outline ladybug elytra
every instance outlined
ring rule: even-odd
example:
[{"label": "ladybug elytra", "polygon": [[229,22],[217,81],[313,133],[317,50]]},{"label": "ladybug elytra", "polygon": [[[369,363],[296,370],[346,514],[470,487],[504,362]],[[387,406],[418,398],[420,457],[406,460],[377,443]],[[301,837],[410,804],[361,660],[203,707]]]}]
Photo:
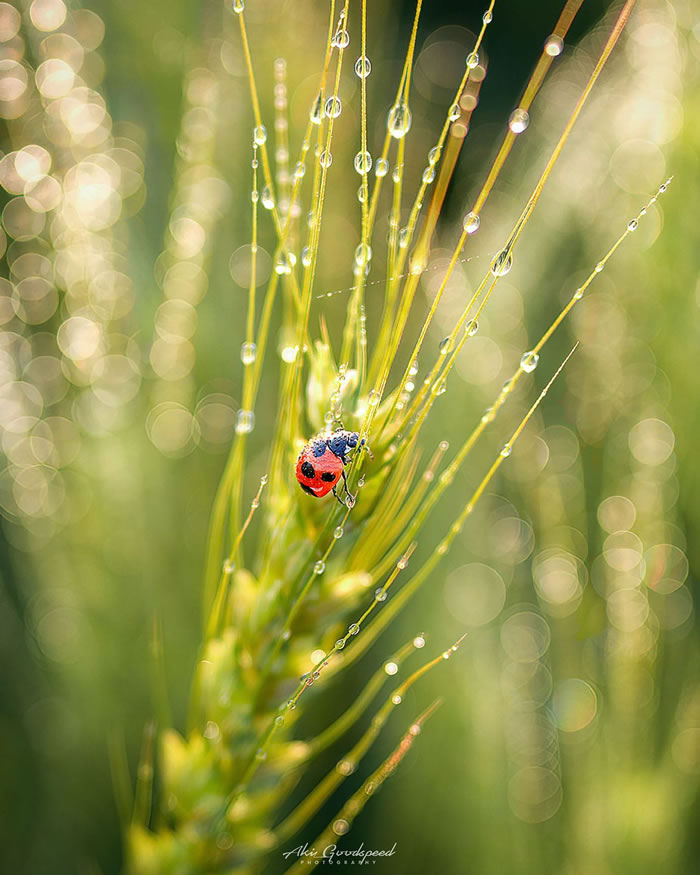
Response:
[{"label": "ladybug elytra", "polygon": [[369,451],[364,438],[360,439],[358,432],[347,431],[341,427],[331,434],[319,435],[307,443],[298,457],[296,468],[296,477],[301,488],[307,493],[316,497],[323,497],[331,491],[342,505],[342,502],[334,489],[342,476],[347,493],[349,494],[344,468],[349,461],[348,452],[359,447],[364,447]]}]

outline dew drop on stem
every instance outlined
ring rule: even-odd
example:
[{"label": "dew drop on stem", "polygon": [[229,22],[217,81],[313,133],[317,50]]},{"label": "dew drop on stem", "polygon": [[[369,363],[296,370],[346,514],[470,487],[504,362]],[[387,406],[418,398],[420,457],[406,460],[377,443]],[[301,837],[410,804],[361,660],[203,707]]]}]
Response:
[{"label": "dew drop on stem", "polygon": [[539,355],[534,351],[529,351],[524,353],[521,359],[520,364],[521,369],[526,372],[529,373],[533,372],[536,368],[539,362]]}]

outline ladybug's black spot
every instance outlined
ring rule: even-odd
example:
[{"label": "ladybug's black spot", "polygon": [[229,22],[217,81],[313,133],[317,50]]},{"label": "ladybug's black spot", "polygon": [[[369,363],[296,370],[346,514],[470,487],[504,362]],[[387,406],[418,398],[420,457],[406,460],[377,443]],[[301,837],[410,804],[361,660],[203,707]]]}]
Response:
[{"label": "ladybug's black spot", "polygon": [[314,456],[318,457],[323,456],[326,450],[326,440],[317,440],[312,444],[312,449]]},{"label": "ladybug's black spot", "polygon": [[337,476],[331,472],[323,472],[321,475],[321,480],[328,482],[334,482]]},{"label": "ladybug's black spot", "polygon": [[301,466],[300,470],[302,475],[308,478],[315,478],[315,472],[314,468],[308,461],[304,461]]},{"label": "ladybug's black spot", "polygon": [[305,484],[301,483],[300,484],[301,488],[307,493],[315,497],[316,497],[314,492],[312,488]]}]

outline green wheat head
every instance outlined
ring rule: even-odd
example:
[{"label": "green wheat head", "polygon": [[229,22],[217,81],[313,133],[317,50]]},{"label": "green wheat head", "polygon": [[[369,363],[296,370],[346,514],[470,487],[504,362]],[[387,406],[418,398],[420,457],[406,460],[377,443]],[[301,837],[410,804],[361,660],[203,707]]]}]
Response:
[{"label": "green wheat head", "polygon": [[[261,114],[253,46],[249,45],[243,1],[232,3],[248,76],[253,114],[251,238],[242,395],[235,437],[212,511],[204,592],[203,644],[195,670],[188,727],[183,734],[159,722],[148,730],[127,835],[129,870],[134,873],[244,871],[298,834],[355,770],[410,687],[455,652],[460,642],[447,642],[427,659],[426,639],[420,634],[387,658],[367,680],[363,693],[316,738],[300,740],[294,724],[322,685],[361,657],[439,563],[551,385],[549,380],[429,558],[415,570],[409,563],[424,521],[521,379],[536,368],[546,342],[647,210],[634,217],[530,350],[475,428],[447,462],[448,444],[441,441],[426,463],[420,453],[421,432],[463,346],[478,332],[478,320],[500,278],[508,273],[522,233],[582,109],[633,8],[626,2],[522,212],[451,331],[434,356],[423,343],[451,274],[480,223],[480,213],[518,135],[526,129],[531,105],[581,3],[567,3],[509,122],[501,146],[477,198],[465,213],[460,236],[417,338],[406,345],[406,329],[444,199],[484,72],[478,56],[497,3],[491,2],[415,194],[408,191],[403,177],[404,155],[411,124],[410,94],[415,44],[421,9],[419,1],[397,91],[388,109],[386,134],[380,154],[371,157],[367,143],[367,85],[372,66],[366,52],[368,10],[365,0],[356,8],[331,2],[323,68],[296,163],[290,162],[284,62],[276,61],[275,120],[266,126]],[[354,163],[359,182],[357,239],[351,245],[354,268],[341,344],[334,348],[324,322],[314,331],[314,303],[319,294],[316,272],[325,208],[332,191],[334,128],[343,121],[339,87],[344,74],[359,77],[360,140]],[[341,425],[365,437],[374,457],[356,451],[347,470],[349,487],[341,502],[308,498],[295,483],[294,466],[300,450],[310,437]],[[400,763],[436,706],[425,689],[426,709],[409,717],[395,752],[350,795],[317,843],[344,834],[375,791]],[[282,820],[276,814],[315,757],[336,742],[366,714],[380,690],[383,699],[370,724],[332,770]],[[255,411],[274,312],[282,313],[282,356],[275,427],[269,435],[255,432]],[[256,297],[258,228],[261,221],[273,225],[277,240],[271,276],[261,301]],[[364,304],[370,278],[382,277],[384,301],[381,321],[368,334]],[[243,486],[252,444],[268,458],[252,503],[245,505]],[[376,223],[379,210],[388,214],[388,239],[383,265],[377,265]],[[248,527],[255,516],[256,543],[248,543]],[[350,59],[349,44],[360,48],[356,62]],[[275,149],[266,130],[275,127]],[[153,766],[159,775],[154,793]]]}]

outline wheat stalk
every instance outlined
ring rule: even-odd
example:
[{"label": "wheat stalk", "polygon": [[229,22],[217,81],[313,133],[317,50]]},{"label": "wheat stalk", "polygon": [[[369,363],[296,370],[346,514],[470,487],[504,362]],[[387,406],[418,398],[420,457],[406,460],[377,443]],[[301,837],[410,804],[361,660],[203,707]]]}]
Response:
[{"label": "wheat stalk", "polygon": [[[579,115],[635,4],[625,3],[563,131],[520,216],[441,349],[421,388],[413,394],[416,363],[444,290],[470,236],[479,229],[481,211],[517,137],[527,127],[529,109],[581,3],[567,3],[545,47],[478,197],[465,215],[462,232],[395,389],[387,391],[392,368],[399,359],[420,276],[426,269],[433,234],[465,131],[460,107],[496,4],[491,2],[408,214],[407,225],[398,225],[404,197],[403,159],[411,117],[409,105],[413,58],[422,4],[418,2],[403,69],[370,193],[367,141],[367,5],[360,8],[361,142],[355,165],[360,177],[360,230],[340,357],[336,363],[326,331],[313,339],[310,324],[324,206],[328,197],[334,128],[341,106],[338,94],[349,40],[349,3],[331,4],[323,70],[291,184],[283,171],[275,185],[242,0],[233,2],[247,71],[254,119],[252,182],[252,242],[242,397],[235,437],[212,512],[204,597],[204,638],[194,678],[189,724],[184,736],[161,724],[157,756],[148,734],[134,810],[127,833],[129,870],[135,873],[227,871],[248,868],[305,826],[343,780],[355,771],[407,689],[456,651],[461,639],[416,669],[390,693],[362,737],[287,818],[276,823],[276,813],[310,760],[345,733],[371,705],[372,697],[426,641],[420,634],[374,672],[362,697],[318,737],[306,742],[294,738],[295,720],[321,680],[339,673],[363,653],[439,563],[565,364],[571,352],[532,404],[429,559],[405,582],[401,582],[425,519],[524,374],[534,371],[546,342],[639,220],[635,217],[531,350],[524,350],[520,365],[449,464],[435,477],[448,446],[443,442],[422,471],[418,455],[419,434],[463,346],[477,330],[478,320],[500,278],[511,268],[513,253]],[[292,477],[294,458],[313,431],[326,431],[340,421],[372,445],[374,463],[357,451],[349,466],[345,507],[313,501],[301,494]],[[280,374],[280,400],[274,432],[267,443],[268,463],[245,520],[241,522],[243,475],[273,311],[281,295],[285,315],[283,333],[293,339]],[[393,171],[383,314],[374,344],[368,345],[363,303],[374,229],[393,144],[397,160]],[[414,720],[395,752],[347,802],[317,842],[345,833],[372,793],[397,767],[435,705]],[[268,211],[277,236],[275,267],[258,315],[256,311],[256,251],[260,204]],[[296,262],[291,243],[305,238],[298,220],[302,195],[310,198],[309,228],[300,265]],[[247,534],[254,517],[260,517],[255,561],[244,561]],[[161,775],[156,804],[152,805],[154,764]],[[424,202],[433,183],[433,195],[421,224]],[[305,171],[313,151],[312,173]]]}]

